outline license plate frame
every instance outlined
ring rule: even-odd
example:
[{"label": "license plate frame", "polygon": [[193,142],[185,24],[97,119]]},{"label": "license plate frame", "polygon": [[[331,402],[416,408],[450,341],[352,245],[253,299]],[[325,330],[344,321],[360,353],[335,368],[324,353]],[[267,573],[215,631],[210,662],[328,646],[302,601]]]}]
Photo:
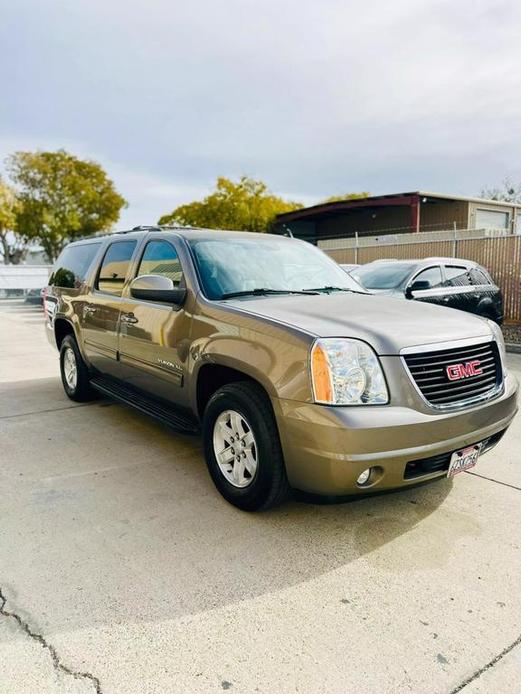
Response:
[{"label": "license plate frame", "polygon": [[481,453],[483,445],[481,442],[456,451],[452,454],[447,472],[447,477],[451,478],[460,473],[475,467]]}]

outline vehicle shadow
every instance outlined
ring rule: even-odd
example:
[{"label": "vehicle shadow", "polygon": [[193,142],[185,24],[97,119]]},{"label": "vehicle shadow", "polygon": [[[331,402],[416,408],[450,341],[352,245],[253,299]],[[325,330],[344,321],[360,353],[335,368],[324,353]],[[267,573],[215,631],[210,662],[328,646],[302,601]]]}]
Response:
[{"label": "vehicle shadow", "polygon": [[[76,403],[68,399],[64,394],[59,376],[15,381],[0,381],[0,420],[5,417],[9,418],[17,416],[42,413],[56,408],[63,409],[87,406],[83,403]],[[58,371],[58,360],[56,360],[56,371]]]},{"label": "vehicle shadow", "polygon": [[[440,509],[453,484],[447,480],[397,493],[326,505],[293,500],[274,510],[256,514],[243,513],[226,503],[215,490],[205,467],[200,439],[181,435],[128,408],[104,399],[82,407],[69,407],[57,378],[7,384],[13,408],[31,393],[31,408],[24,414],[0,419],[4,448],[0,465],[0,492],[4,508],[0,552],[5,560],[2,580],[12,586],[31,614],[46,628],[76,628],[118,620],[156,621],[220,607],[313,580],[356,561],[375,561],[383,571],[407,571],[433,565],[443,566],[454,545],[463,535],[480,531],[464,518],[457,518],[435,552],[417,553],[414,548],[429,517]],[[45,606],[37,597],[45,591]]]}]

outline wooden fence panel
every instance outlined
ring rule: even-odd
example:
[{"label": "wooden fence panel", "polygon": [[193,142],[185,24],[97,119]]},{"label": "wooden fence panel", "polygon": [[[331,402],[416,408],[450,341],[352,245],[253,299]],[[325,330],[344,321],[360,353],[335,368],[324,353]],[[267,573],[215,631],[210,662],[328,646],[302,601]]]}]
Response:
[{"label": "wooden fence panel", "polygon": [[353,248],[345,249],[333,249],[325,251],[339,263],[365,263],[380,259],[422,259],[428,257],[457,257],[475,261],[484,266],[490,273],[503,292],[505,321],[512,323],[521,323],[521,236],[504,236],[500,237],[465,239],[459,239],[455,242],[449,240],[361,247],[357,251]]},{"label": "wooden fence panel", "polygon": [[361,261],[356,261],[356,250],[353,248],[347,248],[343,249],[339,249],[331,250],[322,249],[339,264],[353,264]]}]

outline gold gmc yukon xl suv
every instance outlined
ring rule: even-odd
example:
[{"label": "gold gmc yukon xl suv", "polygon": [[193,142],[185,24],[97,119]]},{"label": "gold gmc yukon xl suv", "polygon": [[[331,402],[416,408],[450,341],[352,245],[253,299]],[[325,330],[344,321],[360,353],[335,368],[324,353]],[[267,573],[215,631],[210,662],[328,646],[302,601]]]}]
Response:
[{"label": "gold gmc yukon xl suv", "polygon": [[402,487],[453,474],[475,465],[477,458],[500,440],[516,413],[517,380],[506,369],[503,335],[493,322],[454,309],[369,295],[330,258],[309,243],[285,237],[250,233],[140,226],[132,231],[70,243],[59,256],[44,295],[47,333],[52,344],[59,349],[62,383],[69,398],[83,402],[99,391],[133,406],[184,432],[202,430],[206,461],[213,481],[226,500],[245,510],[258,510],[281,502],[291,488],[326,496],[348,496]]}]

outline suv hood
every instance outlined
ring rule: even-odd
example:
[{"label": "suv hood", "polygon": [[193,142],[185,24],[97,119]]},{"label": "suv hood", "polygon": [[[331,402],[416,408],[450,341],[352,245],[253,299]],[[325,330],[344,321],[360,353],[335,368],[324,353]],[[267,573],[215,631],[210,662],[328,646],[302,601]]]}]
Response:
[{"label": "suv hood", "polygon": [[404,291],[399,289],[366,289],[367,293],[373,295],[387,296],[391,296],[399,298],[405,298]]},{"label": "suv hood", "polygon": [[402,301],[384,296],[343,293],[333,293],[314,296],[286,295],[228,301],[227,303],[243,311],[292,326],[315,336],[326,337],[350,337],[363,340],[370,344],[379,355],[398,355],[402,348],[477,337],[492,337],[492,332],[484,320],[469,313],[417,301]]}]

